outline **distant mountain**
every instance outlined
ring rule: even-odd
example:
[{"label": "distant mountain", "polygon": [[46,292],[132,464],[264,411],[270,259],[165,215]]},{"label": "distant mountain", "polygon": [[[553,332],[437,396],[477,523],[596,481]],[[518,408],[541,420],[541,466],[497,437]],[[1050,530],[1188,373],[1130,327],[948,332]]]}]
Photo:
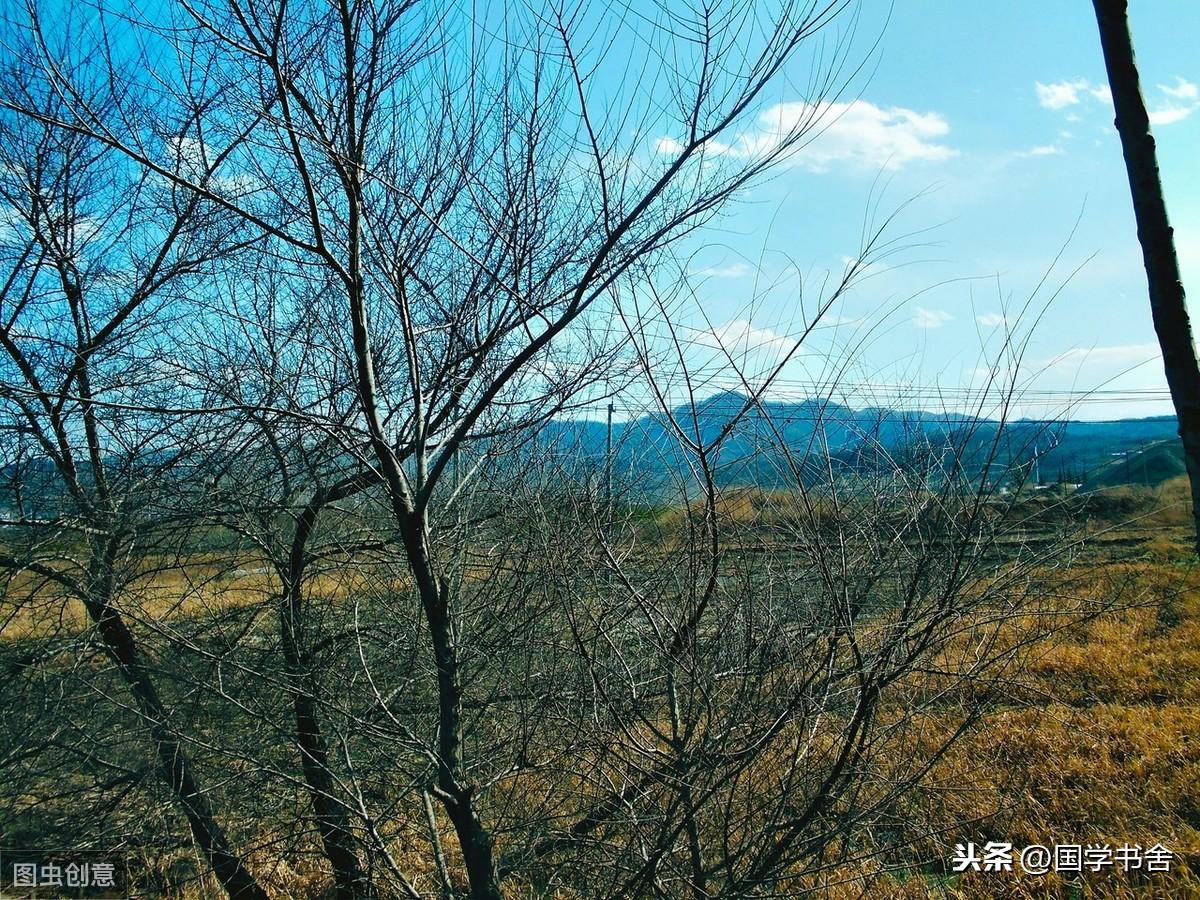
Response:
[{"label": "distant mountain", "polygon": [[[728,430],[714,461],[718,481],[725,485],[794,486],[796,470],[807,483],[820,483],[831,469],[838,474],[869,473],[954,467],[974,478],[984,477],[986,460],[995,459],[985,476],[995,481],[1017,471],[1038,483],[1066,482],[1098,487],[1124,483],[1158,484],[1185,471],[1174,416],[1092,422],[1018,420],[1003,428],[994,420],[958,414],[875,407],[856,409],[830,401],[812,399],[795,402],[771,400],[744,412],[748,398],[734,391],[710,396],[698,404],[695,420],[687,409],[676,409],[676,421],[685,429],[687,438],[709,444]],[[616,483],[650,495],[672,491],[672,486],[695,487],[689,473],[694,461],[682,448],[670,422],[661,416],[649,415],[613,424],[611,469]],[[537,456],[571,478],[601,485],[608,457],[608,429],[605,421],[565,419],[547,422],[530,440]],[[28,514],[39,515],[56,503],[62,489],[47,458],[30,458],[18,466],[0,467],[0,512],[13,509],[19,484]],[[207,472],[203,459],[198,465],[181,466],[171,477],[184,478]],[[148,454],[144,463],[159,470],[171,461],[166,455]]]},{"label": "distant mountain", "polygon": [[[958,414],[881,408],[854,409],[831,401],[765,401],[729,427],[746,406],[746,397],[733,391],[714,395],[698,404],[695,420],[687,409],[676,409],[676,417],[691,437],[708,443],[730,428],[716,460],[719,480],[727,484],[782,485],[792,481],[781,446],[815,478],[830,465],[845,471],[878,471],[928,464],[931,454],[938,454],[945,466],[945,454],[952,448],[963,471],[979,476],[988,457],[996,456],[1000,467],[1024,467],[1031,478],[1048,484],[1060,481],[1089,484],[1102,477],[1109,484],[1127,470],[1136,476],[1141,469],[1113,465],[1157,447],[1155,461],[1146,463],[1152,478],[1172,470],[1171,449],[1178,436],[1174,416],[1096,422],[1020,420],[1009,422],[1002,432],[997,421]],[[613,469],[616,480],[655,490],[685,471],[689,463],[663,416],[645,416],[613,425]],[[546,424],[537,442],[566,468],[600,473],[605,466],[607,431],[606,423],[589,420],[562,420]],[[998,475],[994,465],[988,477]]]}]

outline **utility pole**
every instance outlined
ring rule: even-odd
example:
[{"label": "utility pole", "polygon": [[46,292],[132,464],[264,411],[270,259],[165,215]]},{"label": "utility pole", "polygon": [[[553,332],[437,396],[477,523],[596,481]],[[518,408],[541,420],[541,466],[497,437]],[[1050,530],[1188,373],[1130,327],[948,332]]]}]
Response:
[{"label": "utility pole", "polygon": [[607,406],[607,423],[605,469],[605,501],[606,531],[611,539],[613,519],[613,422],[614,404],[610,401]]}]

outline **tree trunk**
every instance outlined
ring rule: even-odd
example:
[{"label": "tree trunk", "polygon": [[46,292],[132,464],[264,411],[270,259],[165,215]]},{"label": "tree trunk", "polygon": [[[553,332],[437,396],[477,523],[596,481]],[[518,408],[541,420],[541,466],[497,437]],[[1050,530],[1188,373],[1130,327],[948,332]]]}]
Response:
[{"label": "tree trunk", "polygon": [[362,871],[356,851],[356,844],[344,807],[337,797],[335,781],[328,762],[328,747],[319,723],[316,695],[311,676],[307,669],[308,661],[300,649],[297,635],[299,583],[285,589],[282,616],[283,647],[288,677],[293,692],[293,707],[297,741],[301,754],[301,762],[323,848],[334,875],[337,900],[354,900],[375,896],[372,886]]},{"label": "tree trunk", "polygon": [[1196,551],[1200,554],[1200,376],[1179,268],[1157,163],[1155,143],[1141,90],[1127,14],[1127,0],[1093,0],[1115,111],[1115,125],[1121,141],[1147,277],[1153,321],[1163,357],[1165,372],[1177,416],[1191,489],[1193,521],[1196,531]]},{"label": "tree trunk", "polygon": [[177,737],[167,724],[166,712],[150,678],[139,658],[132,635],[116,610],[105,601],[90,597],[84,602],[90,617],[96,624],[107,652],[121,671],[133,694],[154,741],[160,772],[183,809],[193,835],[222,886],[233,900],[267,900],[267,895],[238,856],[233,853],[208,800],[196,781],[192,766]]},{"label": "tree trunk", "polygon": [[495,869],[491,836],[479,818],[474,801],[474,786],[464,780],[462,761],[462,693],[457,649],[445,582],[437,577],[427,547],[422,520],[418,514],[408,518],[403,529],[405,548],[431,635],[437,672],[439,713],[437,794],[454,826],[463,856],[473,900],[498,900],[502,897]]}]

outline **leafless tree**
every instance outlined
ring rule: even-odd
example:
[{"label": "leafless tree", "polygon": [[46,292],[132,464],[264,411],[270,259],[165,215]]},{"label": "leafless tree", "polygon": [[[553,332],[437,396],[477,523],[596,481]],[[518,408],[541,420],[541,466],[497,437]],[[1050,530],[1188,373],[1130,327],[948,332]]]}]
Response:
[{"label": "leafless tree", "polygon": [[1169,223],[1149,117],[1141,91],[1127,14],[1127,0],[1094,0],[1102,47],[1116,114],[1115,125],[1121,141],[1148,282],[1151,310],[1184,450],[1184,457],[1191,486],[1193,521],[1196,532],[1196,551],[1200,554],[1200,374],[1172,230]]},{"label": "leafless tree", "polygon": [[[786,5],[770,17],[748,6],[638,23],[651,37],[647,58],[661,69],[667,53],[686,54],[689,77],[678,79],[678,143],[665,159],[640,160],[627,144],[628,114],[601,113],[580,35],[596,25],[568,8],[493,23],[424,12],[407,3],[183,6],[173,25],[184,71],[203,71],[207,84],[175,90],[199,112],[186,132],[174,137],[219,178],[252,180],[244,201],[162,163],[153,139],[122,116],[97,108],[46,55],[45,64],[70,102],[71,116],[39,115],[45,123],[87,133],[196,197],[230,210],[337,286],[345,301],[354,371],[356,442],[386,493],[424,614],[436,670],[439,717],[435,792],[453,823],[475,897],[498,896],[492,839],[480,817],[463,745],[463,676],[452,592],[431,526],[434,493],[465,441],[490,429],[498,411],[518,404],[526,410],[507,425],[529,425],[568,393],[554,364],[554,349],[566,331],[601,306],[620,276],[707,217],[725,199],[797,145],[815,124],[815,114],[781,134],[770,149],[713,177],[702,172],[710,146],[748,117],[795,53],[847,4]],[[396,366],[379,356],[378,336],[396,330]],[[504,30],[503,41],[482,49],[480,38],[492,24]],[[340,827],[321,811],[327,846]],[[304,753],[318,768],[321,751],[315,744]],[[499,78],[484,78],[483,64],[498,65]],[[465,64],[450,63],[449,48],[463,55]]]},{"label": "leafless tree", "polygon": [[[563,667],[549,714],[563,734],[542,743],[542,759],[507,785],[510,801],[547,830],[513,846],[504,870],[536,872],[535,883],[601,896],[791,896],[815,890],[850,860],[871,855],[863,825],[887,823],[948,747],[1003,693],[1007,668],[1020,649],[1062,624],[1063,609],[1044,570],[1062,549],[1056,541],[1026,547],[1025,509],[1016,501],[1039,430],[1027,430],[1017,448],[1005,444],[1014,386],[997,382],[980,391],[974,408],[907,421],[908,442],[856,420],[858,449],[849,456],[835,452],[848,425],[829,400],[814,396],[797,422],[795,406],[773,404],[773,374],[812,334],[805,328],[782,359],[755,372],[731,349],[721,371],[742,375],[739,394],[703,398],[696,390],[703,381],[677,331],[664,343],[646,325],[664,321],[640,307],[625,317],[656,407],[637,425],[671,436],[660,448],[678,479],[665,485],[625,484],[615,518],[594,491],[582,488],[552,495],[543,527],[521,529],[539,544],[540,582],[563,606],[537,638]],[[746,451],[731,446],[752,440],[754,462],[774,467],[756,488],[745,480]],[[955,720],[956,727],[932,737],[924,731],[935,713]],[[1015,641],[1007,623],[1019,614],[1029,618]],[[644,514],[646,496],[656,497],[656,515]],[[1022,354],[1015,336],[1004,353]],[[650,307],[674,306],[659,296]]]},{"label": "leafless tree", "polygon": [[[693,10],[565,7],[510,11],[429,10],[407,2],[212,2],[137,11],[102,4],[70,43],[35,4],[19,29],[31,48],[15,70],[35,74],[38,91],[6,91],[10,195],[23,224],[12,231],[5,305],[7,466],[22,547],[3,558],[12,571],[6,602],[40,603],[48,581],[83,602],[135,696],[174,794],[225,891],[259,897],[283,860],[317,859],[340,897],[456,895],[499,898],[502,888],[599,896],[779,896],[806,889],[854,849],[863,824],[890,815],[954,736],[901,765],[889,758],[934,707],[956,704],[965,729],[1019,645],[1000,637],[1017,604],[1036,606],[1039,551],[1004,544],[1022,526],[996,488],[1010,461],[1001,422],[965,414],[956,430],[915,425],[904,452],[871,432],[849,459],[834,454],[819,401],[803,446],[769,408],[782,363],[754,374],[733,354],[723,362],[741,397],[724,412],[705,399],[673,303],[662,273],[680,242],[811,137],[852,74],[838,20],[854,23],[850,2],[704,5]],[[190,584],[203,540],[221,544],[225,584],[207,615],[141,619],[198,734],[186,739],[179,711],[154,694],[120,613],[167,562]],[[553,441],[564,420],[621,389],[646,401],[665,461],[663,484],[616,483],[611,456]],[[752,421],[755,453],[776,487],[747,501],[727,474]],[[759,118],[805,59],[817,61],[799,115],[779,122]],[[113,220],[82,243],[125,240],[123,252],[79,256],[84,199],[102,200]],[[886,242],[876,233],[796,337],[794,351]],[[83,172],[114,181],[72,200],[36,181]],[[53,461],[55,510],[30,512],[27,499],[42,458]],[[200,790],[184,745],[241,780]],[[243,823],[244,863],[216,824],[218,813]],[[88,552],[72,575],[58,536],[69,533]],[[79,312],[65,325],[43,313],[50,307]],[[67,163],[37,148],[74,148]],[[947,659],[969,639],[976,655]]]},{"label": "leafless tree", "polygon": [[[159,771],[186,818],[195,840],[232,897],[266,896],[226,838],[186,748],[182,713],[165,700],[132,626],[124,593],[144,575],[148,550],[160,541],[171,514],[162,493],[183,467],[197,462],[193,433],[175,433],[168,421],[131,411],[128,403],[172,402],[172,321],[164,312],[196,278],[244,242],[242,223],[194,192],[183,192],[157,181],[114,150],[44,120],[72,118],[65,100],[42,77],[25,44],[26,55],[6,59],[3,91],[13,104],[38,111],[40,119],[5,111],[0,136],[0,195],[4,210],[4,269],[0,300],[0,346],[4,350],[0,399],[4,412],[7,469],[13,476],[12,500],[5,515],[6,540],[0,563],[7,577],[6,619],[44,617],[66,603],[80,603],[105,652],[123,679],[154,748]],[[91,102],[110,109],[102,91],[81,82]]]}]

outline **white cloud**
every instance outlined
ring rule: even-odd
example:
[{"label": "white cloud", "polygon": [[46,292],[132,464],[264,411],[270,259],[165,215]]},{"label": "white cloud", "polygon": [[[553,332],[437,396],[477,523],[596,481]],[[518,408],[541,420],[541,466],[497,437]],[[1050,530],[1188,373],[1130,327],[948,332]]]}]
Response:
[{"label": "white cloud", "polygon": [[[941,161],[956,155],[957,151],[938,140],[949,133],[950,127],[945,118],[936,112],[921,113],[902,107],[881,108],[866,101],[859,100],[846,104],[827,104],[827,110],[821,111],[822,121],[829,124],[813,142],[802,150],[798,158],[799,163],[816,171],[824,171],[834,163],[843,162],[869,169],[898,169],[913,161]],[[802,123],[812,112],[805,103],[779,104],[763,115],[762,122],[781,130]]]},{"label": "white cloud", "polygon": [[740,278],[750,274],[752,270],[750,266],[742,262],[736,262],[729,265],[721,266],[709,266],[696,270],[693,274],[705,277],[724,278]]},{"label": "white cloud", "polygon": [[844,272],[849,273],[853,268],[855,280],[864,280],[890,271],[892,267],[882,262],[865,261],[859,258],[846,255],[840,257]]},{"label": "white cloud", "polygon": [[1149,113],[1150,122],[1154,125],[1167,125],[1176,123],[1187,118],[1196,110],[1197,106],[1171,106],[1162,107]]},{"label": "white cloud", "polygon": [[[879,107],[863,99],[849,102],[824,102],[816,104],[793,102],[777,104],[759,115],[755,128],[739,135],[730,142],[710,142],[704,149],[705,154],[741,158],[761,157],[777,150],[788,137],[800,131],[811,131],[793,157],[795,163],[815,172],[825,172],[838,165],[867,170],[898,169],[909,163],[940,161],[956,155],[957,151],[939,140],[949,133],[950,127],[946,119],[937,112],[919,112],[903,107]],[[676,138],[663,137],[656,140],[655,147],[659,153],[677,153],[683,146]]]},{"label": "white cloud", "polygon": [[[1040,105],[1047,109],[1058,110],[1079,105],[1089,99],[1105,104],[1112,104],[1112,95],[1109,86],[1103,83],[1092,83],[1085,79],[1071,79],[1049,84],[1035,81],[1035,91]],[[1184,120],[1200,106],[1200,86],[1177,76],[1175,85],[1156,85],[1161,95],[1160,102],[1148,114],[1153,125],[1168,125]],[[1073,112],[1065,116],[1070,121],[1079,121],[1080,117]]]},{"label": "white cloud", "polygon": [[1056,110],[1075,105],[1081,102],[1080,94],[1088,89],[1088,82],[1081,79],[1045,84],[1041,82],[1035,82],[1035,89],[1040,105],[1048,109]]},{"label": "white cloud", "polygon": [[168,138],[168,145],[180,170],[186,177],[193,178],[204,173],[206,158],[206,148],[201,140],[187,135],[182,135],[177,137]]},{"label": "white cloud", "polygon": [[1005,316],[999,313],[992,312],[976,315],[977,322],[984,327],[995,328],[1006,324],[1007,320]]},{"label": "white cloud", "polygon": [[1177,123],[1187,118],[1200,107],[1200,88],[1196,84],[1176,76],[1176,84],[1172,86],[1160,84],[1157,87],[1165,99],[1148,114],[1153,125],[1167,125]]},{"label": "white cloud", "polygon": [[1085,366],[1103,368],[1113,375],[1125,370],[1138,367],[1159,358],[1161,354],[1159,346],[1155,343],[1145,343],[1091,348],[1074,348],[1045,361],[1040,365],[1045,369],[1055,369],[1078,370]]},{"label": "white cloud", "polygon": [[678,154],[684,149],[684,145],[676,139],[671,137],[663,137],[656,140],[655,145],[656,152],[666,155],[674,155]]},{"label": "white cloud", "polygon": [[185,135],[168,139],[168,145],[174,157],[173,161],[178,174],[187,179],[197,181],[207,177],[207,187],[215,193],[231,198],[245,197],[263,188],[263,184],[256,177],[246,173],[234,174],[217,174],[209,169],[213,164],[212,151],[199,139]]},{"label": "white cloud", "polygon": [[747,321],[738,319],[714,328],[697,332],[695,341],[702,345],[724,350],[731,355],[736,355],[759,351],[769,351],[789,350],[796,345],[796,340],[766,328],[757,328]]},{"label": "white cloud", "polygon": [[1027,150],[1018,152],[1017,156],[1024,157],[1033,157],[1055,155],[1060,155],[1064,152],[1058,145],[1039,145],[1031,148]]},{"label": "white cloud", "polygon": [[1047,84],[1035,81],[1035,91],[1040,105],[1048,109],[1057,110],[1080,104],[1088,97],[1106,103],[1111,103],[1111,90],[1107,84],[1094,84],[1085,79],[1073,79]]},{"label": "white cloud", "polygon": [[927,329],[938,328],[955,318],[951,314],[944,310],[928,308],[917,306],[914,311],[913,322],[917,327]]},{"label": "white cloud", "polygon": [[1158,87],[1161,92],[1170,97],[1177,100],[1190,101],[1195,101],[1200,100],[1200,88],[1195,84],[1180,77],[1176,76],[1176,85],[1170,86],[1159,84]]}]

